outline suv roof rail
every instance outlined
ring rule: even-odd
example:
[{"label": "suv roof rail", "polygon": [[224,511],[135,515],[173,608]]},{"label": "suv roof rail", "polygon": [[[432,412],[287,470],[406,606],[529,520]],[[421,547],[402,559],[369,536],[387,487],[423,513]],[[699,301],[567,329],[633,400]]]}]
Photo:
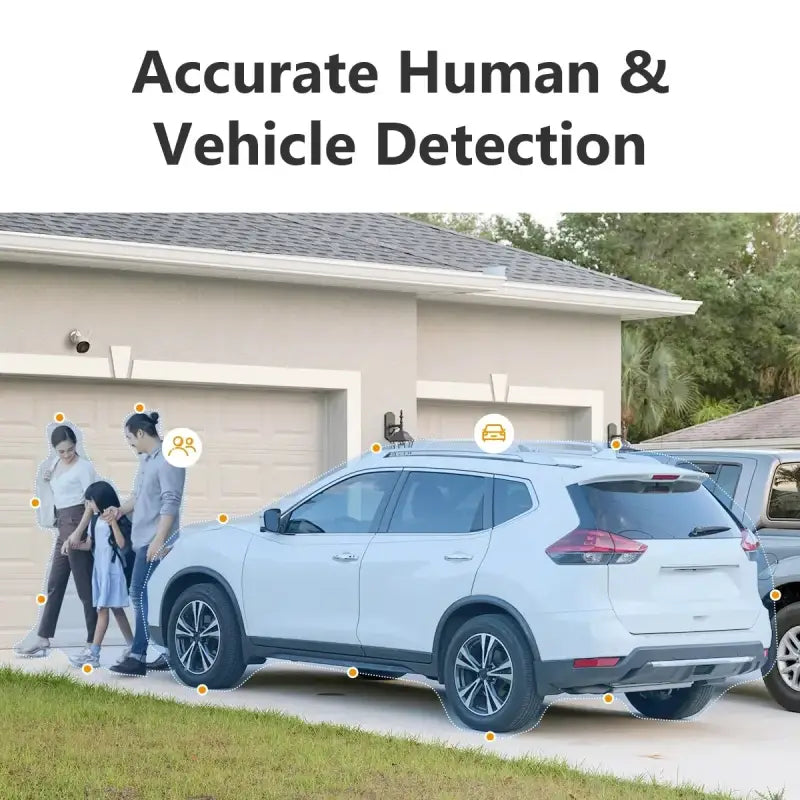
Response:
[{"label": "suv roof rail", "polygon": [[551,452],[549,451],[576,453],[585,453],[590,455],[604,451],[610,448],[592,442],[563,440],[565,441],[551,440],[537,441],[533,441],[521,441],[515,444],[521,452]]},{"label": "suv roof rail", "polygon": [[491,459],[521,462],[525,460],[519,455],[511,453],[490,454],[482,451],[472,452],[465,450],[451,450],[436,448],[428,450],[419,448],[415,450],[408,449],[404,451],[401,449],[389,451],[384,454],[383,458],[394,457],[437,457]]}]

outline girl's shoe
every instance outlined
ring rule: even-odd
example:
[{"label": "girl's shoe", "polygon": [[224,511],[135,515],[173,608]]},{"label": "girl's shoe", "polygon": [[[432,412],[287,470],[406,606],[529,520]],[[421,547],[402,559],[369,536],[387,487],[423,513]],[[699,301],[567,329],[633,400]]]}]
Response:
[{"label": "girl's shoe", "polygon": [[76,667],[81,667],[86,664],[89,664],[94,667],[99,667],[99,655],[93,654],[88,647],[76,655],[70,656],[69,660],[72,665]]},{"label": "girl's shoe", "polygon": [[29,658],[42,657],[48,656],[50,644],[49,640],[42,637],[37,636],[30,644],[16,648],[14,651],[16,656]]}]

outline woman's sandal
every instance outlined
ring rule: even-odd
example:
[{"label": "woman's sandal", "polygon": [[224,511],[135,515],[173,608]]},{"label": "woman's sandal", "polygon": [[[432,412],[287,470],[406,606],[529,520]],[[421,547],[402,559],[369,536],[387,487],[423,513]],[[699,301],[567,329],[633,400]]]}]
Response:
[{"label": "woman's sandal", "polygon": [[15,648],[14,652],[16,656],[24,658],[39,658],[49,656],[50,644],[42,645],[40,640],[24,647]]}]

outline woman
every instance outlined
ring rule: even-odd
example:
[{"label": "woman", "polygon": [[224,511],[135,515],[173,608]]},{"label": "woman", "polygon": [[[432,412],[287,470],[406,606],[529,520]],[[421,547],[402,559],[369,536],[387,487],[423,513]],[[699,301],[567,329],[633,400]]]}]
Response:
[{"label": "woman", "polygon": [[56,527],[57,531],[47,585],[47,600],[43,610],[36,638],[29,645],[16,649],[18,655],[30,657],[47,655],[51,639],[54,635],[69,577],[72,573],[78,595],[83,605],[87,634],[86,656],[94,638],[97,616],[92,599],[92,583],[93,557],[91,551],[63,548],[67,539],[74,532],[79,538],[85,532],[92,515],[84,502],[84,494],[87,488],[98,479],[92,463],[80,455],[75,431],[67,425],[60,425],[51,430],[50,441],[56,457],[44,462],[40,470],[38,491],[41,499],[39,522],[44,527]]}]

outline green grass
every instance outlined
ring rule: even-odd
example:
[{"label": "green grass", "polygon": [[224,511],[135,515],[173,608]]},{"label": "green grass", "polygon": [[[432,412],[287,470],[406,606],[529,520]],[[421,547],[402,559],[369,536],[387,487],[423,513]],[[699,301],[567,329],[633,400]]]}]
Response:
[{"label": "green grass", "polygon": [[555,761],[508,760],[478,752],[379,736],[328,725],[310,725],[273,713],[193,706],[147,696],[123,694],[101,686],[82,686],[71,679],[53,675],[30,676],[7,668],[0,669],[0,799],[47,798],[90,800],[137,800],[171,798],[202,800],[242,800],[246,798],[352,798],[394,800],[409,798],[475,800],[561,800],[721,800],[728,795],[703,793],[691,787],[673,788],[655,785],[652,780],[628,781],[581,773]]}]

